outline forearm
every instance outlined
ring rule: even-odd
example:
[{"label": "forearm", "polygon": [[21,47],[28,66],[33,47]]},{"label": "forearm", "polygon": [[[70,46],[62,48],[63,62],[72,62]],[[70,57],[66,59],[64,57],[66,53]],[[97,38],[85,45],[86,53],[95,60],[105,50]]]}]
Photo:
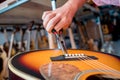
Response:
[{"label": "forearm", "polygon": [[120,6],[120,0],[93,0],[94,3],[99,6],[106,5],[111,5]]},{"label": "forearm", "polygon": [[79,8],[83,6],[86,1],[87,0],[68,0],[66,4],[70,4],[72,12],[73,12],[73,16],[75,13],[78,9]]},{"label": "forearm", "polygon": [[87,0],[68,0],[68,3],[70,3],[72,7],[76,10],[80,7],[82,7],[86,1]]}]

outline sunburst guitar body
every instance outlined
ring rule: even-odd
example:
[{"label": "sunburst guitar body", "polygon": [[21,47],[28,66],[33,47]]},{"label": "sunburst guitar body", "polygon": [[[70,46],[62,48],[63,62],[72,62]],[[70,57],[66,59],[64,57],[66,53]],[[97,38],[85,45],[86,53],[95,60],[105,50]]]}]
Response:
[{"label": "sunburst guitar body", "polygon": [[15,74],[24,79],[31,80],[120,80],[120,61],[119,57],[111,55],[104,53],[91,51],[83,50],[75,50],[69,49],[67,54],[64,55],[61,50],[42,50],[27,52],[15,55],[15,56],[10,59],[8,65],[9,65],[9,69]]}]

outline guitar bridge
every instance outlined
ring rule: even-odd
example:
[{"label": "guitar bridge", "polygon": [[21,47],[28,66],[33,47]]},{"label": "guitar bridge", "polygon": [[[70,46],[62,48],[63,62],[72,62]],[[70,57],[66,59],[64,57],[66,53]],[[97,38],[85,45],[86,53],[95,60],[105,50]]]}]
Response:
[{"label": "guitar bridge", "polygon": [[94,60],[99,59],[97,57],[93,56],[88,56],[84,54],[63,54],[65,55],[61,55],[54,57],[49,58],[53,61],[67,61],[80,60]]}]

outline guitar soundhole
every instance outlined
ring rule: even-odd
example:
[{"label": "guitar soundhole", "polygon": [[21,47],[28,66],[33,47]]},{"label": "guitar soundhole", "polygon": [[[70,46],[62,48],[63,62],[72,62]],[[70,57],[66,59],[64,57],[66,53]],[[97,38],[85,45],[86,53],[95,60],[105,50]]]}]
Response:
[{"label": "guitar soundhole", "polygon": [[120,79],[116,78],[107,77],[103,77],[103,75],[99,74],[95,75],[93,75],[89,76],[86,80],[120,80]]}]

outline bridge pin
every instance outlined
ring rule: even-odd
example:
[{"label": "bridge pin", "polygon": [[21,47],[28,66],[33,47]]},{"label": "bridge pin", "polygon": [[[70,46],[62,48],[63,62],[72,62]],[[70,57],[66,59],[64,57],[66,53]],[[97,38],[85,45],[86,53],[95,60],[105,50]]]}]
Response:
[{"label": "bridge pin", "polygon": [[73,56],[70,54],[68,54],[68,56]]},{"label": "bridge pin", "polygon": [[72,54],[72,56],[75,56],[75,54]]},{"label": "bridge pin", "polygon": [[78,56],[78,54],[75,54],[75,56]]},{"label": "bridge pin", "polygon": [[67,55],[69,54],[64,54],[65,57],[69,56]]},{"label": "bridge pin", "polygon": [[81,56],[84,57],[86,56],[82,53]]},{"label": "bridge pin", "polygon": [[81,54],[78,54],[78,56],[81,56]]}]

